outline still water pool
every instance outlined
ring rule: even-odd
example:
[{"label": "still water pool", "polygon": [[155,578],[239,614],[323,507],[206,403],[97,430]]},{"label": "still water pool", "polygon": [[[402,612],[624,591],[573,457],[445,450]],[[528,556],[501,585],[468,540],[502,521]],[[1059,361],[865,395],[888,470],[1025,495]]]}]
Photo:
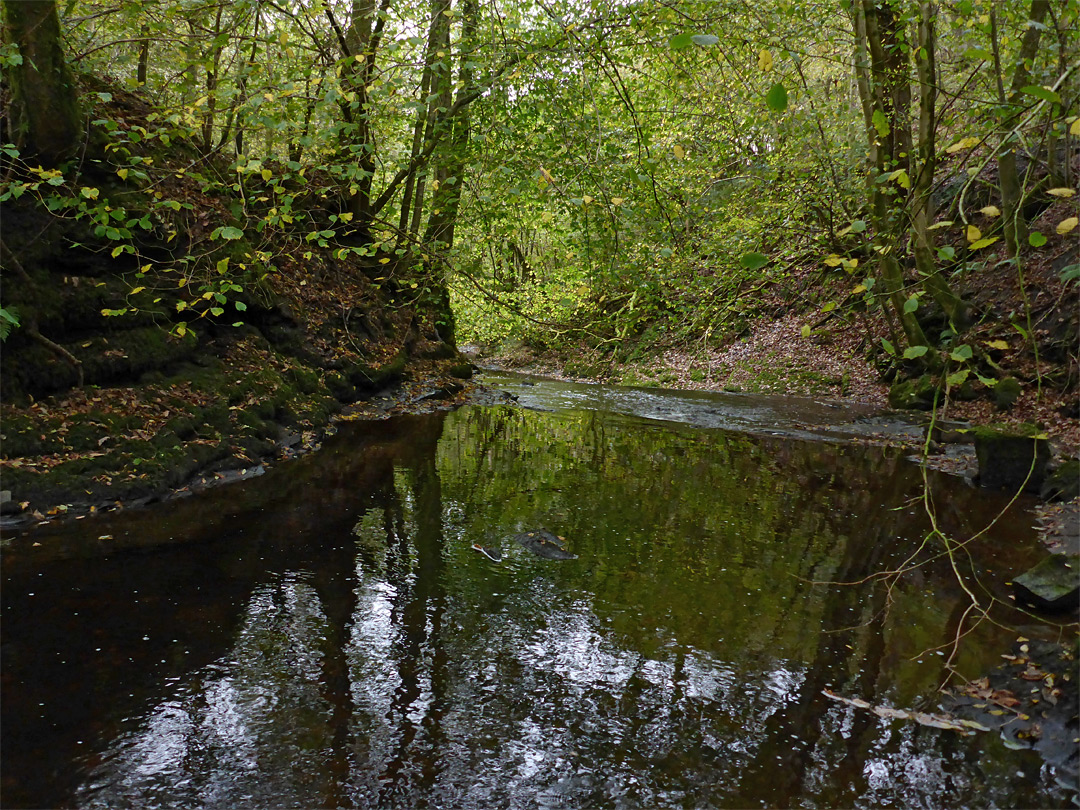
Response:
[{"label": "still water pool", "polygon": [[[867,411],[806,402],[621,391],[544,382],[516,389],[526,406],[492,406],[344,426],[322,450],[249,481],[147,509],[48,528],[10,543],[3,569],[3,803],[4,807],[235,808],[1069,807],[1049,768],[1030,752],[1007,750],[995,734],[967,735],[879,717],[825,697],[823,689],[895,708],[936,711],[948,663],[973,678],[995,665],[1017,632],[983,624],[953,653],[950,642],[968,602],[945,559],[927,564],[887,588],[869,576],[902,564],[927,537],[923,472],[899,451],[836,440],[879,425]],[[928,479],[941,528],[963,539],[984,528],[1007,502],[933,474]],[[969,550],[978,572],[1022,565],[1033,536],[1023,502],[1014,506]],[[576,560],[542,560],[511,538],[539,527],[564,537]],[[474,543],[502,552],[499,564],[472,549]],[[987,575],[980,585],[995,593],[1001,578]],[[115,540],[111,554],[85,552]]]}]

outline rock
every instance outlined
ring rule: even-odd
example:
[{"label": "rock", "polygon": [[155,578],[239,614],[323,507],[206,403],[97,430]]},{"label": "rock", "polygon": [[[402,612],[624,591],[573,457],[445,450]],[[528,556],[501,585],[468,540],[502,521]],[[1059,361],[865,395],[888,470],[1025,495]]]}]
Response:
[{"label": "rock", "polygon": [[23,510],[21,504],[13,500],[11,490],[4,490],[0,492],[0,515],[11,515],[20,514]]},{"label": "rock", "polygon": [[516,534],[513,539],[528,550],[545,559],[562,560],[577,559],[577,555],[567,551],[563,544],[565,539],[545,530],[537,530]]},{"label": "rock", "polygon": [[929,410],[933,407],[935,392],[935,388],[932,378],[928,375],[924,375],[914,380],[903,380],[894,384],[889,390],[888,399],[890,407],[899,410]]},{"label": "rock", "polygon": [[1055,612],[1073,609],[1080,605],[1080,572],[1076,567],[1078,557],[1062,554],[1055,554],[1048,557],[1034,567],[1013,579],[1013,588],[1017,599],[1038,609]]},{"label": "rock", "polygon": [[934,422],[930,432],[930,441],[941,443],[950,443],[971,444],[974,440],[970,422],[942,420],[938,419]]},{"label": "rock", "polygon": [[979,486],[991,489],[1018,490],[1023,486],[1026,492],[1037,493],[1046,477],[1050,456],[1049,443],[1033,425],[1019,430],[985,425],[974,430],[974,440],[979,472]]},{"label": "rock", "polygon": [[1011,409],[1019,398],[1022,392],[1021,384],[1013,377],[1006,377],[998,382],[992,389],[992,397],[995,404],[999,410],[1007,410]]},{"label": "rock", "polygon": [[1046,501],[1070,500],[1080,494],[1080,459],[1072,459],[1061,464],[1049,474],[1040,489],[1040,497]]}]

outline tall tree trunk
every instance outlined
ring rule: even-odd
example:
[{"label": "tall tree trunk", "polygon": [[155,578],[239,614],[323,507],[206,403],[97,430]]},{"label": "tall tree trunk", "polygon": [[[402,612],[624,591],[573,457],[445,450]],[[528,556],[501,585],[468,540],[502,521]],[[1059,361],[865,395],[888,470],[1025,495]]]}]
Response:
[{"label": "tall tree trunk", "polygon": [[369,94],[370,68],[374,63],[374,52],[372,40],[376,14],[375,0],[352,0],[350,25],[345,35],[346,57],[352,57],[349,61],[349,90],[354,96],[356,105],[353,120],[355,131],[352,138],[352,143],[356,151],[359,174],[351,190],[349,208],[355,217],[353,221],[366,227],[370,222],[373,214],[371,206],[371,192],[375,168],[373,130],[370,119],[370,103]]},{"label": "tall tree trunk", "polygon": [[18,44],[23,63],[9,68],[12,102],[10,129],[13,140],[26,156],[32,156],[47,166],[55,166],[76,155],[83,139],[83,122],[75,81],[62,52],[60,25],[54,0],[3,0],[8,40]]},{"label": "tall tree trunk", "polygon": [[[436,178],[439,184],[433,196],[431,213],[425,237],[425,242],[447,249],[453,246],[454,232],[463,184],[471,122],[470,106],[457,103],[454,114],[447,120],[446,126],[451,127],[451,134],[436,172]],[[458,103],[475,91],[471,58],[476,35],[478,11],[476,0],[462,0],[462,30],[459,49],[459,89],[457,97]],[[448,86],[445,92],[446,107],[450,108]]]},{"label": "tall tree trunk", "polygon": [[[904,52],[899,46],[902,35],[902,26],[893,7],[887,1],[877,6],[874,0],[862,0],[854,4],[857,68],[861,73],[858,84],[861,92],[869,93],[869,97],[862,99],[864,110],[869,112],[868,140],[871,145],[869,190],[873,222],[880,238],[886,241],[887,248],[880,253],[879,270],[886,297],[900,323],[909,345],[929,345],[925,335],[913,311],[907,311],[902,267],[896,254],[902,241],[903,220],[901,206],[878,179],[886,171],[905,167],[910,153],[910,122],[906,103],[910,103],[910,86],[906,91],[895,85],[908,83]],[[904,150],[898,145],[906,142],[909,146]]]},{"label": "tall tree trunk", "polygon": [[[1009,111],[1016,102],[1020,89],[1029,83],[1029,73],[1027,64],[1033,60],[1037,52],[1044,20],[1049,9],[1049,0],[1032,0],[1028,26],[1023,36],[1008,99],[1005,92],[997,29],[997,15],[996,2],[991,8],[990,16],[991,28],[991,42],[996,75],[999,105],[1002,111],[1000,121],[1003,133],[1010,130],[1015,114]],[[997,159],[1003,213],[1006,248],[1011,256],[1015,256],[1028,236],[1022,209],[1023,190],[1017,167],[1015,146],[1010,142],[1005,142],[1000,148]]]},{"label": "tall tree trunk", "polygon": [[933,216],[931,193],[936,166],[936,107],[937,93],[935,17],[937,13],[935,5],[931,0],[923,0],[920,5],[918,28],[918,47],[916,51],[916,62],[919,87],[918,165],[913,178],[910,197],[912,212],[911,220],[913,249],[917,269],[931,295],[946,314],[955,330],[959,331],[968,325],[964,304],[940,274],[937,264],[933,239],[929,229]]},{"label": "tall tree trunk", "polygon": [[[429,91],[432,97],[428,107],[424,130],[424,145],[427,152],[442,133],[445,119],[450,106],[451,66],[449,50],[450,30],[449,12],[451,5],[450,0],[431,0],[431,26],[429,31],[427,65],[430,78]],[[426,191],[427,173],[420,172],[416,178],[409,232],[415,236],[419,234],[422,219],[424,198]]]}]

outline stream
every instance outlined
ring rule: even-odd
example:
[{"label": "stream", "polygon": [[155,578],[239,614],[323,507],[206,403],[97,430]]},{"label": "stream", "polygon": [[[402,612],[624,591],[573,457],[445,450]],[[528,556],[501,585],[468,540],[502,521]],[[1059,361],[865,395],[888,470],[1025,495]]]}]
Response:
[{"label": "stream", "polygon": [[[910,434],[918,428],[868,408],[808,400],[605,387],[487,372],[485,383],[516,395],[518,402],[342,425],[322,449],[242,482],[142,509],[40,527],[6,541],[2,574],[2,803],[4,807],[155,808],[355,808],[1070,807],[1071,798],[1037,754],[1008,748],[994,732],[969,735],[878,715],[826,697],[823,690],[899,709],[935,712],[966,597],[945,558],[912,571],[889,589],[869,576],[901,565],[928,535],[923,470],[902,451],[858,441],[873,434]],[[1036,558],[1030,504],[978,491],[959,478],[926,472],[939,527],[964,539],[994,523],[970,550],[988,592],[1007,598],[1004,572],[1022,570]],[[951,665],[973,679],[995,666],[1017,634],[985,622],[963,640]],[[540,528],[562,537],[577,559],[541,559],[512,538]],[[502,557],[497,563],[472,548],[475,543]]]}]

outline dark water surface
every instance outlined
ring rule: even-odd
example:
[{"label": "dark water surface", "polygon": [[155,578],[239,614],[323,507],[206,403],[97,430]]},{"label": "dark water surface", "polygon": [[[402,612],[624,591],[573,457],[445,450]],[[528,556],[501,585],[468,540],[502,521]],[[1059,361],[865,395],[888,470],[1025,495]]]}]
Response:
[{"label": "dark water surface", "polygon": [[[993,733],[971,736],[878,717],[824,697],[825,688],[878,705],[935,711],[950,640],[966,604],[945,560],[908,575],[894,588],[814,584],[855,580],[902,563],[927,534],[920,469],[895,451],[804,438],[802,420],[819,424],[831,407],[712,397],[628,393],[604,405],[571,386],[544,383],[521,397],[532,408],[490,407],[345,426],[322,450],[252,480],[151,509],[51,527],[9,543],[3,569],[2,798],[4,807],[197,808],[1041,807],[1068,806],[1048,769],[1030,752],[1008,750]],[[942,527],[964,538],[984,527],[1005,502],[945,477],[930,477]],[[979,569],[1021,566],[1032,538],[1030,515],[1015,506],[971,549]],[[1015,635],[986,624],[966,639],[954,664],[974,678],[996,663]],[[576,560],[537,558],[510,538],[533,527],[563,535]],[[109,536],[142,549],[80,558],[78,550]],[[474,542],[502,550],[498,565],[470,548]],[[853,418],[869,414],[837,411],[835,426]]]}]

